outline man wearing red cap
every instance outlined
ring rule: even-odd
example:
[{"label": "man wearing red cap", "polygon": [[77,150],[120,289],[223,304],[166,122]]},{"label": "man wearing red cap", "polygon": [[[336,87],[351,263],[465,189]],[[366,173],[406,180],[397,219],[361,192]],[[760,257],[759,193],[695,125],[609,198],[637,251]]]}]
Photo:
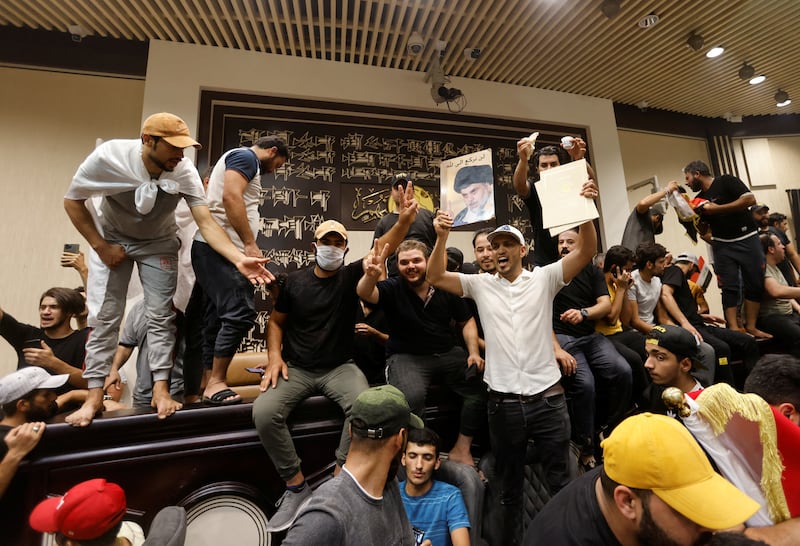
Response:
[{"label": "man wearing red cap", "polygon": [[95,546],[140,546],[144,541],[144,534],[140,526],[132,522],[123,521],[127,507],[125,493],[121,487],[102,479],[94,479],[77,484],[60,497],[48,498],[36,506],[29,517],[29,523],[34,530],[46,533],[54,533],[56,543],[60,546],[78,546],[89,541]]},{"label": "man wearing red cap", "polygon": [[[152,405],[162,420],[182,407],[169,396],[169,379],[175,342],[174,312],[172,301],[176,289],[178,240],[174,210],[181,198],[185,199],[204,239],[254,284],[270,282],[271,276],[264,268],[265,259],[247,257],[235,247],[228,236],[210,215],[200,178],[192,162],[184,157],[184,147],[201,147],[190,135],[187,125],[178,117],[168,113],[159,113],[148,117],[143,124],[140,140],[111,140],[101,145],[81,164],[65,196],[64,205],[70,219],[98,255],[100,263],[90,269],[87,296],[92,331],[88,339],[84,378],[88,381],[89,393],[83,406],[65,419],[73,426],[88,427],[97,412],[102,410],[104,380],[109,372],[117,342],[119,327],[124,310],[128,283],[136,262],[142,284],[149,328],[149,360],[154,383]],[[86,201],[93,197],[103,197],[95,218],[87,207]]]}]

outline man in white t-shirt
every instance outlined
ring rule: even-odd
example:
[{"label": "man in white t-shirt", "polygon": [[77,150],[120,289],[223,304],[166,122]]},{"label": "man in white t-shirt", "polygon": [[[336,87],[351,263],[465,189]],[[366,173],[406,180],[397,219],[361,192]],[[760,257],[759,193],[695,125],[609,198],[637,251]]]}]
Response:
[{"label": "man in white t-shirt", "polygon": [[635,264],[637,269],[632,273],[633,283],[627,294],[632,306],[630,326],[647,335],[663,313],[660,302],[661,290],[661,276],[665,270],[667,250],[663,246],[657,243],[641,243],[635,251]]},{"label": "man in white t-shirt", "polygon": [[[559,261],[531,271],[523,269],[522,260],[529,250],[519,229],[508,225],[501,226],[487,236],[493,248],[497,272],[493,275],[468,275],[446,271],[446,242],[453,221],[448,213],[440,212],[435,221],[437,241],[429,261],[427,279],[437,288],[475,300],[484,329],[486,346],[486,366],[484,379],[489,388],[489,425],[497,473],[501,481],[501,503],[504,507],[503,544],[516,542],[521,518],[520,509],[524,467],[528,440],[534,439],[539,457],[543,464],[548,488],[553,495],[569,482],[568,470],[570,423],[563,389],[560,384],[561,372],[555,358],[552,336],[552,308],[554,295],[592,260],[597,244],[595,228],[591,221],[581,225],[575,249]],[[580,195],[593,198],[598,197],[594,182],[586,182]]]}]

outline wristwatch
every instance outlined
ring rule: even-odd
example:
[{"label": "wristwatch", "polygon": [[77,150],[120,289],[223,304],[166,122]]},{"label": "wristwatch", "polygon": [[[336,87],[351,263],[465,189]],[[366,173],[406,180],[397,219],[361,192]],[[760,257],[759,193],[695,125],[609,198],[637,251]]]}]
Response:
[{"label": "wristwatch", "polygon": [[580,311],[580,313],[583,319],[584,320],[588,319],[589,313],[587,309],[585,308],[581,308]]}]

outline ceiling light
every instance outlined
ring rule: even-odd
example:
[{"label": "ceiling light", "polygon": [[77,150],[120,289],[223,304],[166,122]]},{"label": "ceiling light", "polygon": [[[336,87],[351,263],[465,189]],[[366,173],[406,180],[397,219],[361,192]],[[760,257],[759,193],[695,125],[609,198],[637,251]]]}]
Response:
[{"label": "ceiling light", "polygon": [[704,40],[702,36],[699,35],[692,32],[687,40],[687,44],[692,50],[697,51],[701,50],[704,44]]},{"label": "ceiling light", "polygon": [[652,13],[645,16],[638,22],[638,26],[644,29],[646,29],[656,25],[660,19],[658,15]]},{"label": "ceiling light", "polygon": [[751,79],[755,74],[755,68],[751,65],[745,62],[738,71],[738,75],[740,79],[745,80]]},{"label": "ceiling light", "polygon": [[724,52],[724,48],[720,46],[718,46],[713,48],[706,53],[706,57],[709,58],[714,58],[719,56]]},{"label": "ceiling light", "polygon": [[774,96],[774,98],[778,107],[788,106],[791,102],[791,98],[790,100],[788,93],[784,91],[779,89]]},{"label": "ceiling light", "polygon": [[620,9],[620,0],[604,0],[601,5],[600,9],[604,16],[610,19],[614,17],[619,13]]},{"label": "ceiling light", "polygon": [[761,83],[766,80],[766,76],[764,75],[760,75],[752,78],[749,82],[750,84],[755,85]]}]

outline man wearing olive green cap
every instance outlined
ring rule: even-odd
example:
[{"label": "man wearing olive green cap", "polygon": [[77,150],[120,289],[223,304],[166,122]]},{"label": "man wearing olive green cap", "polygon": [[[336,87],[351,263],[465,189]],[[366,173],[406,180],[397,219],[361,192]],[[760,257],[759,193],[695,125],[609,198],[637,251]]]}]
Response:
[{"label": "man wearing olive green cap", "polygon": [[646,413],[631,417],[622,422],[601,445],[604,451],[604,465],[587,473],[557,494],[533,520],[525,537],[526,545],[690,546],[708,544],[714,531],[738,527],[759,509],[759,505],[714,471],[705,454],[685,427],[674,419],[665,416]]},{"label": "man wearing olive green cap", "polygon": [[351,443],[346,461],[339,476],[320,487],[289,530],[283,545],[325,544],[329,546],[361,544],[386,544],[411,546],[415,544],[412,528],[405,513],[396,478],[400,454],[404,448],[409,427],[420,429],[424,426],[422,420],[412,413],[402,392],[390,384],[366,389],[356,399],[352,406],[350,427]]}]

